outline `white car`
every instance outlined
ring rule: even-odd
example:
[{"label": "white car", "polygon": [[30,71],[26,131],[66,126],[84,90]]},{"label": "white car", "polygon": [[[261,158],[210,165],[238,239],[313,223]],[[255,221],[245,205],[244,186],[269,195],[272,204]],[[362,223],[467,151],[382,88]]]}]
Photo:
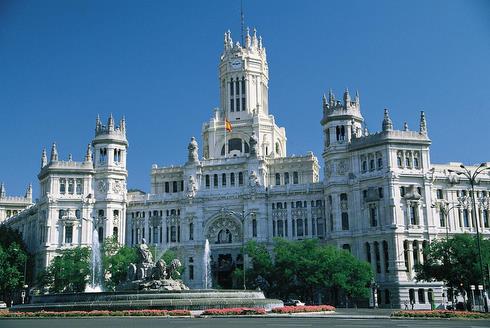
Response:
[{"label": "white car", "polygon": [[0,309],[4,309],[7,308],[7,304],[5,302],[1,301],[0,302]]},{"label": "white car", "polygon": [[304,303],[299,300],[294,299],[290,299],[285,301],[284,300],[284,305],[289,306],[303,306],[306,304]]}]

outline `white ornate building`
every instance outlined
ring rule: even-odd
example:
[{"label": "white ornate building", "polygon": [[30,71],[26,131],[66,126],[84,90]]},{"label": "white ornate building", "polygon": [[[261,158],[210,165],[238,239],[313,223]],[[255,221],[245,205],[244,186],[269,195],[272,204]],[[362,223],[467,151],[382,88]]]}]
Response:
[{"label": "white ornate building", "polygon": [[[6,222],[22,232],[30,248],[37,256],[38,269],[46,265],[58,250],[68,247],[91,244],[92,229],[98,229],[100,238],[116,234],[121,242],[134,246],[144,239],[162,252],[169,247],[177,247],[186,267],[183,279],[191,287],[202,287],[203,250],[206,238],[211,244],[214,283],[224,287],[232,287],[232,270],[243,265],[241,248],[244,241],[255,240],[272,245],[274,236],[294,240],[316,238],[344,249],[371,263],[378,286],[376,297],[379,306],[398,307],[413,300],[415,308],[430,308],[431,299],[438,305],[446,302],[442,283],[415,282],[413,265],[423,261],[422,247],[431,240],[450,234],[476,231],[477,221],[484,234],[490,235],[489,208],[490,174],[482,174],[476,189],[478,213],[474,216],[468,201],[468,181],[450,170],[460,170],[460,163],[432,164],[430,160],[430,142],[425,115],[421,112],[419,129],[413,131],[405,124],[402,130],[395,130],[386,109],[379,133],[369,133],[365,127],[358,94],[352,99],[346,90],[342,100],[336,100],[332,92],[323,98],[324,180],[320,180],[318,159],[311,153],[301,156],[288,156],[285,129],[277,125],[268,108],[268,67],[265,48],[254,30],[252,37],[247,31],[244,44],[233,43],[230,32],[225,33],[223,53],[219,63],[220,105],[202,128],[202,154],[200,158],[196,139],[191,137],[187,161],[179,166],[163,167],[153,166],[151,170],[151,192],[126,192],[126,143],[124,119],[116,129],[111,116],[106,127],[97,120],[96,134],[83,162],[59,161],[54,145],[49,164],[44,151],[40,175],[41,195],[39,202]],[[441,205],[463,204],[450,212],[448,221],[440,212]]]}]

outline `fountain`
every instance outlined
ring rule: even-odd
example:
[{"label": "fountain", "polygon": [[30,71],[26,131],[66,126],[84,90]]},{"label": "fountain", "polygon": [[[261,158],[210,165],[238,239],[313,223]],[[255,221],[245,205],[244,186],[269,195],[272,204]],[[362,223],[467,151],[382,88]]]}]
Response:
[{"label": "fountain", "polygon": [[203,285],[204,289],[208,289],[212,288],[211,264],[211,256],[210,247],[208,239],[206,239],[205,244],[203,259]]},{"label": "fountain", "polygon": [[86,289],[85,287],[85,292],[102,292],[102,265],[100,248],[99,237],[97,229],[94,229],[92,236],[92,246],[91,267],[92,279],[91,284],[87,284]]},{"label": "fountain", "polygon": [[[181,264],[178,259],[174,259],[168,264],[161,258],[155,262],[148,246],[143,239],[141,244],[137,245],[138,255],[138,261],[129,265],[126,281],[119,285],[114,292],[94,292],[93,288],[83,293],[50,294],[31,297],[31,303],[13,306],[10,311],[32,312],[37,311],[67,311],[120,310],[163,309],[171,310],[176,309],[199,310],[212,308],[249,307],[262,308],[269,310],[276,307],[283,306],[283,302],[275,299],[266,299],[262,291],[258,290],[217,290],[211,289],[210,250],[209,243],[206,239],[203,259],[204,265],[203,281],[205,289],[190,290],[181,280],[179,270]],[[96,277],[100,277],[100,251],[96,252],[98,248],[98,237],[94,231],[92,288],[100,287]]]}]

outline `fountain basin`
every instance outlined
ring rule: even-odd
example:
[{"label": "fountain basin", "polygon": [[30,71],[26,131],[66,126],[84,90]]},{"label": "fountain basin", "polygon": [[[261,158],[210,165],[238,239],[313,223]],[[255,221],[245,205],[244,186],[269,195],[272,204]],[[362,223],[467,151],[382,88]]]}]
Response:
[{"label": "fountain basin", "polygon": [[104,310],[126,310],[159,309],[176,310],[174,309],[201,310],[212,308],[221,308],[242,307],[263,308],[269,311],[274,308],[283,306],[283,302],[275,299],[267,299],[261,291],[249,290],[223,290],[204,289],[200,290],[170,291],[140,291],[118,292],[82,293],[52,294],[32,297],[31,303],[12,306],[11,311],[27,312],[42,311],[81,311]]}]

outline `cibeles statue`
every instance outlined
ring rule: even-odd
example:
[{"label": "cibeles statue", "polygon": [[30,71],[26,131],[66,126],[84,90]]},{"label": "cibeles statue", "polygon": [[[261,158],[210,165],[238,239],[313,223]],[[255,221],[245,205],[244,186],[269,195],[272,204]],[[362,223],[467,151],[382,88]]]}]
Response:
[{"label": "cibeles statue", "polygon": [[198,153],[198,145],[196,140],[195,137],[192,137],[190,142],[188,146],[188,163],[197,163],[199,162]]},{"label": "cibeles statue", "polygon": [[128,268],[127,277],[126,281],[119,285],[116,289],[126,291],[130,290],[134,291],[141,290],[153,290],[157,291],[170,290],[186,290],[189,288],[183,284],[182,280],[172,278],[173,276],[177,278],[180,276],[179,270],[181,266],[181,262],[177,259],[172,260],[169,266],[163,259],[158,259],[155,263],[151,251],[144,238],[142,241],[137,247],[138,259],[136,264],[131,263]]}]

